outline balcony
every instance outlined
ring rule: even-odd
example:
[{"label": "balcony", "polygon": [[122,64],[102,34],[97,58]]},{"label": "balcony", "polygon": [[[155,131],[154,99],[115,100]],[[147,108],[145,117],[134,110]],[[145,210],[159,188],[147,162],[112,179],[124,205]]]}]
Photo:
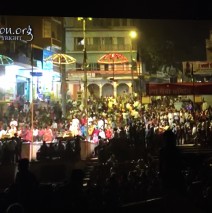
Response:
[{"label": "balcony", "polygon": [[[94,44],[92,45],[86,45],[87,52],[88,51],[130,51],[130,45],[118,44],[104,45],[100,44],[96,45],[98,44]],[[83,45],[75,45],[74,47],[74,51],[83,51]]]},{"label": "balcony", "polygon": [[62,44],[62,41],[61,40],[57,40],[57,39],[50,37],[52,38],[43,38],[43,46],[46,46],[44,47],[49,46],[55,46],[59,48],[61,48]]},{"label": "balcony", "polygon": [[[97,70],[87,71],[86,70],[88,79],[91,78],[100,78],[104,79],[109,78],[115,78],[119,77],[126,78],[131,78],[132,74],[131,70],[129,69],[127,70],[114,70],[116,71],[111,70],[105,71],[107,70]],[[67,72],[69,80],[70,79],[74,79],[79,78],[79,79],[83,78],[84,74],[84,71],[82,70],[68,70]],[[137,71],[133,71],[133,76],[136,78],[138,78],[139,74]]]}]

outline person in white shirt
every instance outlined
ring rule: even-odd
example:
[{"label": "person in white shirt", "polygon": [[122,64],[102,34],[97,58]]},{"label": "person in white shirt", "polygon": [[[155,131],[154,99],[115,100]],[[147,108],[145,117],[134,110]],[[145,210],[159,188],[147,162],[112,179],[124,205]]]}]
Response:
[{"label": "person in white shirt", "polygon": [[76,136],[79,135],[80,127],[80,120],[78,119],[76,115],[74,115],[73,120],[72,118],[71,124],[69,128],[70,132],[71,130],[72,136]]},{"label": "person in white shirt", "polygon": [[0,127],[0,139],[3,139],[6,133],[6,131],[1,125]]},{"label": "person in white shirt", "polygon": [[39,138],[38,133],[39,131],[37,127],[35,126],[34,125],[33,132],[33,140],[34,142],[38,141]]}]

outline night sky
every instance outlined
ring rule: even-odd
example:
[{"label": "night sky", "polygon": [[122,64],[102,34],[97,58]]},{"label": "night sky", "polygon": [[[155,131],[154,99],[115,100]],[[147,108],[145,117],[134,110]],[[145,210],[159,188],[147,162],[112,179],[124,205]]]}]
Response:
[{"label": "night sky", "polygon": [[158,41],[164,42],[165,40],[169,40],[175,42],[175,46],[178,51],[179,60],[198,60],[202,61],[206,60],[206,39],[209,39],[210,34],[210,30],[212,30],[212,20],[184,20],[168,19],[170,20],[164,19],[139,19],[140,24],[141,36],[141,42],[145,42],[147,40],[151,39],[155,39]]},{"label": "night sky", "polygon": [[141,2],[134,0],[127,2],[119,0],[113,1],[107,1],[92,0],[88,1],[83,1],[83,4],[79,2],[69,7],[64,3],[58,4],[33,4],[33,7],[26,7],[18,1],[12,3],[9,1],[2,1],[0,9],[0,15],[24,15],[47,16],[58,16],[106,18],[131,18],[140,19],[140,27],[142,34],[142,43],[147,39],[154,38],[160,41],[167,40],[174,41],[175,45],[178,51],[179,60],[206,60],[206,52],[205,47],[206,39],[209,39],[210,31],[212,28],[212,15],[211,11],[212,5],[212,1],[208,0],[184,0],[160,1],[142,0]]}]

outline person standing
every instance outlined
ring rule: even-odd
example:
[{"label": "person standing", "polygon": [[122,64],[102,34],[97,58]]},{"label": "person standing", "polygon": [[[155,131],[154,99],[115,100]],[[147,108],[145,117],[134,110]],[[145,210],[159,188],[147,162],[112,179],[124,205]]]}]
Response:
[{"label": "person standing", "polygon": [[15,133],[14,136],[13,140],[14,139],[16,141],[15,152],[15,161],[17,162],[22,158],[21,153],[22,155],[22,141],[20,137],[19,137],[17,133]]},{"label": "person standing", "polygon": [[183,169],[185,168],[185,164],[183,160],[183,157],[181,152],[176,145],[176,136],[173,132],[172,129],[167,129],[163,134],[163,145],[159,152],[159,172],[161,180],[162,187],[166,208],[167,208],[172,212],[180,212],[181,204],[179,207],[179,203],[183,203],[185,202],[186,194],[186,182],[183,173]]}]

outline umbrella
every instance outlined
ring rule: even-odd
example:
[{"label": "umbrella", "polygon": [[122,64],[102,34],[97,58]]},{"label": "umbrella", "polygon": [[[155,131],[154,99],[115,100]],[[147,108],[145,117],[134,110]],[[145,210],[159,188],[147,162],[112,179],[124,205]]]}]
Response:
[{"label": "umbrella", "polygon": [[45,61],[52,61],[53,64],[58,64],[60,69],[61,77],[61,85],[62,103],[62,112],[64,118],[66,115],[66,75],[65,70],[62,70],[62,66],[60,65],[65,65],[72,64],[76,62],[76,59],[66,54],[56,53],[46,58]]},{"label": "umbrella", "polygon": [[46,58],[45,61],[52,61],[54,65],[55,64],[60,64],[58,65],[65,64],[71,64],[76,62],[76,59],[66,54],[64,54],[56,53]]},{"label": "umbrella", "polygon": [[103,64],[121,64],[129,62],[127,58],[122,54],[118,53],[110,53],[103,55],[98,61],[98,63]]},{"label": "umbrella", "polygon": [[110,53],[106,54],[101,57],[100,58],[98,61],[98,63],[103,64],[113,64],[113,78],[110,79],[114,81],[115,80],[114,77],[114,72],[115,72],[114,68],[115,64],[123,64],[129,62],[127,58],[122,54],[118,53]]},{"label": "umbrella", "polygon": [[8,65],[13,64],[13,60],[9,57],[4,55],[0,55],[0,65]]}]

